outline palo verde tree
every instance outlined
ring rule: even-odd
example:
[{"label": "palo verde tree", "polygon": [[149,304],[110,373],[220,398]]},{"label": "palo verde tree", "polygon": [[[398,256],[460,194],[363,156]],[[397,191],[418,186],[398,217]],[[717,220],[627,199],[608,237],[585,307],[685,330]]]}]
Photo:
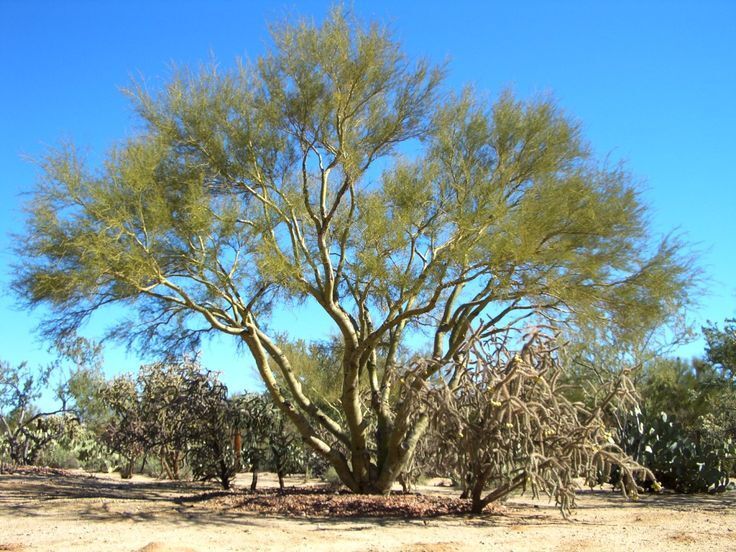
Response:
[{"label": "palo verde tree", "polygon": [[[428,361],[413,377],[417,383],[434,377],[457,356],[472,324],[481,317],[498,327],[518,325],[525,316],[572,328],[597,324],[626,336],[659,323],[682,304],[690,270],[673,238],[654,243],[647,230],[646,211],[627,172],[596,161],[575,123],[548,100],[520,101],[505,93],[492,106],[470,88],[456,94],[443,88],[443,69],[409,59],[384,27],[358,23],[336,8],[320,25],[306,21],[274,27],[272,49],[254,62],[226,71],[213,67],[176,73],[163,89],[151,92],[137,85],[129,92],[144,130],[111,150],[101,168],[89,168],[71,145],[51,153],[41,161],[42,177],[28,205],[27,227],[17,243],[21,260],[14,287],[30,305],[48,305],[53,314],[42,328],[51,337],[76,331],[92,314],[112,303],[124,305],[132,316],[110,330],[111,337],[170,353],[196,345],[205,334],[220,332],[240,342],[250,354],[274,402],[295,425],[305,442],[332,464],[342,481],[355,492],[385,493],[409,461],[431,415],[421,403],[393,391],[405,368],[397,356],[421,336],[429,336]],[[341,342],[339,371],[340,397],[337,413],[322,408],[268,328],[273,306],[291,302],[308,302],[329,317]]]}]

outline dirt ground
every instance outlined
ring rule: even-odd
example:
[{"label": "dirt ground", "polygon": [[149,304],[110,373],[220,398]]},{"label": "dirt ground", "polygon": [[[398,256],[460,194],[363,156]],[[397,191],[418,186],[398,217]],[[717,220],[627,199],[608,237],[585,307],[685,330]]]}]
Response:
[{"label": "dirt ground", "polygon": [[[0,475],[0,551],[64,551],[69,550],[171,552],[206,552],[248,550],[289,550],[390,551],[435,552],[493,550],[497,551],[728,550],[736,551],[736,491],[719,496],[648,495],[633,503],[609,491],[581,491],[571,520],[565,521],[552,504],[523,497],[513,498],[498,512],[481,516],[450,516],[414,519],[392,518],[333,518],[266,515],[223,506],[228,502],[203,500],[215,487],[200,484],[163,482],[140,477],[124,482],[115,475],[87,475],[80,472],[71,476],[27,474]],[[418,489],[424,493],[449,493],[447,488],[427,486]],[[275,486],[274,477],[261,476],[260,485]],[[303,485],[301,478],[290,478],[287,485]],[[245,477],[239,485],[246,487]]]}]

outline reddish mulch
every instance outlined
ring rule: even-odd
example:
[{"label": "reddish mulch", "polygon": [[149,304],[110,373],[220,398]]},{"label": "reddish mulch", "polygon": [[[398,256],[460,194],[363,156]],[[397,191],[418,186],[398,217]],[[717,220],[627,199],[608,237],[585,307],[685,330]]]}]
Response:
[{"label": "reddish mulch", "polygon": [[[468,514],[470,510],[470,501],[457,498],[414,494],[392,494],[387,496],[357,495],[347,491],[337,491],[321,488],[307,488],[293,487],[282,492],[270,489],[259,490],[254,493],[249,491],[242,491],[227,493],[208,493],[181,501],[196,501],[208,508],[300,517],[331,518],[401,518],[406,519]],[[498,513],[501,509],[488,506],[485,513]]]}]

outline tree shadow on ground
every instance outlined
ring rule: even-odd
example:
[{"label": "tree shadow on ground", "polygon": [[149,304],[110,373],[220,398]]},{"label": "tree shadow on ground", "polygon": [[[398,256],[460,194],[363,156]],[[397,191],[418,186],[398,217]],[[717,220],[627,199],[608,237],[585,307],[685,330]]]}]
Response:
[{"label": "tree shadow on ground", "polygon": [[0,503],[16,500],[41,499],[45,500],[82,499],[94,498],[99,499],[144,500],[154,501],[161,500],[170,500],[175,493],[203,491],[204,486],[200,484],[176,481],[138,481],[122,480],[118,481],[90,476],[76,475],[66,476],[24,475],[3,475],[3,495]]},{"label": "tree shadow on ground", "polygon": [[[379,503],[364,505],[360,512],[344,511],[340,516],[328,511],[314,516],[314,512],[292,513],[259,512],[249,507],[250,501],[268,498],[277,500],[283,497],[301,502],[305,496],[322,497],[339,494],[352,501],[361,502],[360,497],[323,487],[289,488],[282,493],[275,489],[266,489],[256,492],[215,490],[212,485],[185,482],[126,480],[115,480],[80,474],[62,475],[17,474],[0,476],[0,514],[7,513],[13,516],[66,518],[87,522],[106,522],[155,521],[183,525],[263,525],[275,520],[284,520],[311,525],[316,530],[360,531],[370,527],[400,525],[408,523],[426,524],[431,520],[455,520],[460,524],[466,517],[462,511],[452,515],[442,514],[408,515],[399,507],[387,508]],[[434,497],[439,502],[453,499]]]},{"label": "tree shadow on ground", "polygon": [[594,503],[578,503],[578,510],[605,508],[619,508],[623,506],[631,508],[638,508],[645,509],[650,508],[665,509],[677,511],[690,511],[696,507],[701,511],[723,512],[732,509],[736,509],[736,492],[730,491],[718,493],[681,494],[672,492],[652,493],[642,493],[636,501],[625,497],[620,493],[597,489],[595,490],[585,490],[578,493],[580,497],[590,496],[600,498]]},{"label": "tree shadow on ground", "polygon": [[[315,531],[361,531],[376,527],[441,525],[450,528],[454,526],[496,527],[547,526],[568,524],[553,503],[511,502],[479,515],[470,515],[465,511],[411,515],[401,509],[401,501],[395,501],[389,509],[379,502],[364,501],[359,497],[321,487],[289,488],[283,494],[276,489],[266,489],[256,492],[215,490],[210,484],[164,481],[122,481],[82,475],[62,476],[34,475],[2,475],[0,479],[0,512],[16,516],[64,518],[86,522],[160,522],[183,526],[244,526],[266,527],[275,522],[284,521],[306,525]],[[736,492],[717,495],[677,495],[669,493],[645,496],[635,502],[611,491],[587,490],[581,492],[581,498],[592,497],[593,501],[579,500],[578,510],[602,508],[653,508],[685,511],[696,508],[702,511],[722,512],[736,507]],[[326,500],[324,513],[314,508],[289,513],[260,511],[264,498],[272,502],[284,499],[302,502],[311,499]],[[335,512],[329,501],[330,495],[342,495],[346,501],[345,512]],[[440,501],[453,499],[446,497],[434,497]],[[362,504],[355,512],[349,508]],[[575,521],[587,525],[599,523]]]},{"label": "tree shadow on ground", "polygon": [[168,522],[176,522],[179,517],[185,522],[190,518],[178,511],[183,509],[177,501],[181,496],[201,492],[212,487],[194,483],[171,481],[144,481],[114,480],[76,474],[64,476],[23,474],[0,476],[0,513],[37,517],[46,516],[53,510],[53,516],[66,516],[87,521],[131,520],[136,521],[164,520]]}]

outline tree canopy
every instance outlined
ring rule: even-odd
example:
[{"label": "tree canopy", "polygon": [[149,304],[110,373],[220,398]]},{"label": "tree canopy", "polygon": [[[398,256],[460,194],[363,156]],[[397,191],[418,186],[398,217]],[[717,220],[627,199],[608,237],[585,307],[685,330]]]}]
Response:
[{"label": "tree canopy", "polygon": [[[571,330],[592,326],[626,337],[659,325],[685,303],[691,270],[676,239],[654,240],[648,231],[647,214],[631,175],[594,157],[579,125],[547,98],[523,101],[506,92],[491,105],[471,87],[455,93],[444,86],[444,68],[408,58],[390,32],[378,24],[362,25],[337,8],[319,25],[308,21],[274,26],[272,50],[256,60],[227,70],[213,66],[179,70],[161,90],[150,91],[138,84],[128,91],[143,130],[111,149],[101,167],[88,167],[74,146],[64,145],[41,160],[42,177],[28,205],[27,227],[17,243],[22,260],[14,286],[30,305],[48,305],[52,314],[42,326],[46,334],[56,338],[75,333],[92,314],[110,304],[124,305],[132,317],[111,328],[109,336],[143,348],[173,353],[196,346],[204,334],[221,331],[246,345],[273,400],[294,422],[305,441],[332,463],[341,479],[356,492],[385,492],[412,456],[414,445],[426,426],[428,413],[396,388],[405,367],[396,356],[419,334],[429,337],[429,359],[415,379],[428,381],[459,355],[470,328],[482,318],[487,326],[516,327],[529,320]],[[340,409],[328,411],[302,383],[269,323],[273,305],[307,300],[327,313],[340,340]]]},{"label": "tree canopy", "polygon": [[733,380],[736,376],[736,318],[725,319],[723,330],[720,330],[716,324],[710,324],[702,329],[706,340],[706,360],[719,369],[722,375],[729,377]]}]

